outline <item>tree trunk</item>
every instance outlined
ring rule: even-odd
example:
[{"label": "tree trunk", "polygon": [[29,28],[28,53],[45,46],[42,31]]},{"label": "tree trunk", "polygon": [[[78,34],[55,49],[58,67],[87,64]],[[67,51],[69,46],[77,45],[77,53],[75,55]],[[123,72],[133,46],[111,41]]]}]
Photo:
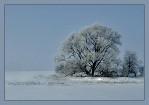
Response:
[{"label": "tree trunk", "polygon": [[95,69],[96,65],[96,60],[93,64],[92,69],[92,73],[91,74],[93,78],[94,74],[96,67]]},{"label": "tree trunk", "polygon": [[92,77],[94,77],[94,71],[96,70],[92,70],[92,75],[91,73]]}]

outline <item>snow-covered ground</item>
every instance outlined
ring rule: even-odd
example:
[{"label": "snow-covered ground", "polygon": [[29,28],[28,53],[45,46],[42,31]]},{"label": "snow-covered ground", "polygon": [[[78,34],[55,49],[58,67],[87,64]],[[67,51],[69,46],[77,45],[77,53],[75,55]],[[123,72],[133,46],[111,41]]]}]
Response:
[{"label": "snow-covered ground", "polygon": [[123,77],[115,78],[95,77],[60,77],[54,74],[54,72],[44,71],[20,71],[22,72],[16,71],[9,71],[5,72],[5,100],[144,100],[144,78],[129,78]]}]

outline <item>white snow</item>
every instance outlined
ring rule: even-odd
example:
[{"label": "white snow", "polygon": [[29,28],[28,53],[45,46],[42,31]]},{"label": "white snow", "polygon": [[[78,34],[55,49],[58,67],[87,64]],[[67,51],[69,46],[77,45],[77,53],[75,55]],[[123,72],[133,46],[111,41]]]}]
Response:
[{"label": "white snow", "polygon": [[60,76],[54,74],[54,72],[44,71],[21,71],[23,72],[15,71],[8,71],[6,72],[5,73],[5,100],[144,100],[144,78],[133,78],[121,77],[117,78],[93,77],[58,77]]}]

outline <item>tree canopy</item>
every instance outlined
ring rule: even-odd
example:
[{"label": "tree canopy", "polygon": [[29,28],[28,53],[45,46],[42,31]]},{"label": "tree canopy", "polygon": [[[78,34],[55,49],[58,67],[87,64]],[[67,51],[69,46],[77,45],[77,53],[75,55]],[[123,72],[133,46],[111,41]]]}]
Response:
[{"label": "tree canopy", "polygon": [[117,32],[112,29],[101,25],[97,23],[83,28],[78,32],[72,32],[69,36],[66,41],[64,41],[61,47],[60,51],[60,55],[58,55],[55,57],[55,61],[57,62],[56,68],[56,72],[59,73],[67,75],[72,75],[76,73],[84,73],[91,76],[94,76],[96,70],[97,71],[103,71],[108,69],[112,69],[112,66],[113,68],[116,60],[117,60],[117,56],[119,52],[118,45],[121,45],[121,40],[120,42],[121,35]]}]

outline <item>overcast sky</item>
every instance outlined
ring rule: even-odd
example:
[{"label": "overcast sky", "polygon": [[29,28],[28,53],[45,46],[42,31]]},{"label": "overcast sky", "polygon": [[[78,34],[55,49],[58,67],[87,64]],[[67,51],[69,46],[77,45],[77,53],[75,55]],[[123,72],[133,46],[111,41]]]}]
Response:
[{"label": "overcast sky", "polygon": [[5,5],[5,70],[13,71],[16,70],[22,71],[27,70],[54,70],[55,63],[54,62],[54,55],[59,54],[59,48],[61,47],[61,43],[67,38],[70,33],[74,31],[78,32],[82,27],[91,25],[95,23],[98,23],[107,27],[112,28],[118,32],[122,36],[121,40],[122,42],[122,46],[120,46],[120,57],[122,58],[126,50],[132,50],[136,51],[139,59],[144,61],[144,5]]}]

